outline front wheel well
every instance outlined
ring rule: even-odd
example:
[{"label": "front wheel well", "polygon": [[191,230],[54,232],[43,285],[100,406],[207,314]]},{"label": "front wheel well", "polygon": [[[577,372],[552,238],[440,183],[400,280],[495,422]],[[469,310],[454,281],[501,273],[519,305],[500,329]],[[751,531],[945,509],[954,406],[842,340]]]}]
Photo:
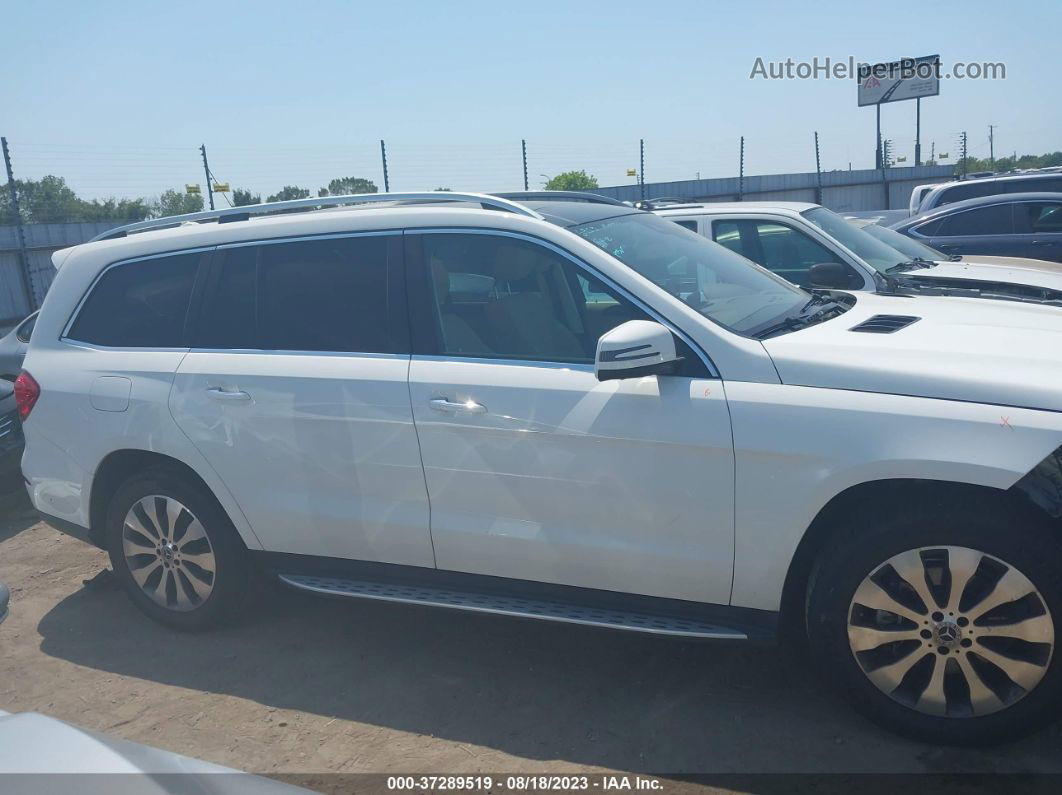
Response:
[{"label": "front wheel well", "polygon": [[90,538],[99,548],[105,548],[105,523],[110,502],[117,489],[131,476],[153,470],[164,470],[187,480],[207,493],[222,512],[226,513],[211,489],[194,469],[177,459],[155,452],[133,449],[110,452],[97,467],[93,478],[89,502]]},{"label": "front wheel well", "polygon": [[992,511],[1004,510],[1014,517],[1024,516],[1030,521],[1042,524],[1051,519],[1046,513],[1018,492],[964,483],[911,479],[891,479],[863,483],[850,487],[834,496],[818,513],[803,536],[792,559],[784,582],[780,611],[780,629],[785,639],[801,642],[806,630],[805,617],[808,588],[818,559],[823,551],[846,535],[858,531],[858,519],[862,516],[878,516],[899,511],[931,512],[959,505],[966,507],[973,505]]}]

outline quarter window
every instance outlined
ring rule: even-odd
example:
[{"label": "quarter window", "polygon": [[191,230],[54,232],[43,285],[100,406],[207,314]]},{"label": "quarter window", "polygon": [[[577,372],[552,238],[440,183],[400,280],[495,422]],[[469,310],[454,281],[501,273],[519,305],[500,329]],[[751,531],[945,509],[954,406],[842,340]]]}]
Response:
[{"label": "quarter window", "polygon": [[70,339],[112,347],[139,347],[176,348],[187,347],[185,339],[185,323],[195,276],[201,255],[196,253],[158,257],[118,265],[106,271],[88,296],[69,333]]}]

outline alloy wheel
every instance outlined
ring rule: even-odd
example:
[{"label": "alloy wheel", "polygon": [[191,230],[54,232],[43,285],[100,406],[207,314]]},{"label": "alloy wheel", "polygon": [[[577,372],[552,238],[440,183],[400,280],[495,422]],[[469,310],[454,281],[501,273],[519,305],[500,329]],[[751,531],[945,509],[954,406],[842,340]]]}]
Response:
[{"label": "alloy wheel", "polygon": [[173,498],[160,495],[150,495],[138,500],[128,511],[124,521],[122,540],[123,554],[132,578],[145,594],[158,605],[167,609],[182,612],[193,610],[204,602],[213,590],[216,573],[216,562],[213,548],[204,527],[188,508]]},{"label": "alloy wheel", "polygon": [[983,552],[960,546],[939,546],[909,550],[887,560],[866,577],[853,594],[848,614],[848,640],[858,665],[875,686],[900,703],[925,714],[957,718],[983,716],[1010,706],[1035,688],[1047,672],[1054,651],[1054,625],[1045,602],[1031,581],[1014,566]]}]

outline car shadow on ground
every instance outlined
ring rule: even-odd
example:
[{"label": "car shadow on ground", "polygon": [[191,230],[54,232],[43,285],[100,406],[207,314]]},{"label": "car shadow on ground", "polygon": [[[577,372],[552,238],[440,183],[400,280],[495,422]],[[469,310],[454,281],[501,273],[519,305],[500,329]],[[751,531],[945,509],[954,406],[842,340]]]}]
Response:
[{"label": "car shadow on ground", "polygon": [[119,590],[79,591],[55,606],[38,624],[44,653],[81,665],[139,679],[248,699],[280,709],[291,709],[493,748],[518,757],[649,772],[719,773],[808,772],[939,772],[1043,769],[1041,760],[1053,760],[1062,734],[1057,727],[1021,743],[986,752],[934,748],[896,739],[852,713],[791,651],[772,647],[676,640],[614,631],[409,606],[309,596],[277,585],[265,589],[247,618],[224,630],[194,635],[174,633],[142,617]]},{"label": "car shadow on ground", "polygon": [[25,494],[20,492],[8,497],[0,498],[0,543],[17,535],[40,521],[40,517]]}]

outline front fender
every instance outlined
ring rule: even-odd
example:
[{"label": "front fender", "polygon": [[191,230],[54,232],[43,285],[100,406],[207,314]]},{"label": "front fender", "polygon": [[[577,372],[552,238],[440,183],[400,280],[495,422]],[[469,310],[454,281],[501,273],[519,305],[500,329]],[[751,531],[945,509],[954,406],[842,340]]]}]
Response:
[{"label": "front fender", "polygon": [[1025,480],[1022,490],[1034,500],[1046,500],[1062,516],[1062,460],[1051,456],[1062,443],[1062,413],[905,396],[797,386],[727,382],[726,391],[733,424],[736,469],[734,605],[777,611],[785,576],[800,540],[822,508],[835,496],[854,486],[880,480],[911,479],[968,484],[1006,490]]}]

